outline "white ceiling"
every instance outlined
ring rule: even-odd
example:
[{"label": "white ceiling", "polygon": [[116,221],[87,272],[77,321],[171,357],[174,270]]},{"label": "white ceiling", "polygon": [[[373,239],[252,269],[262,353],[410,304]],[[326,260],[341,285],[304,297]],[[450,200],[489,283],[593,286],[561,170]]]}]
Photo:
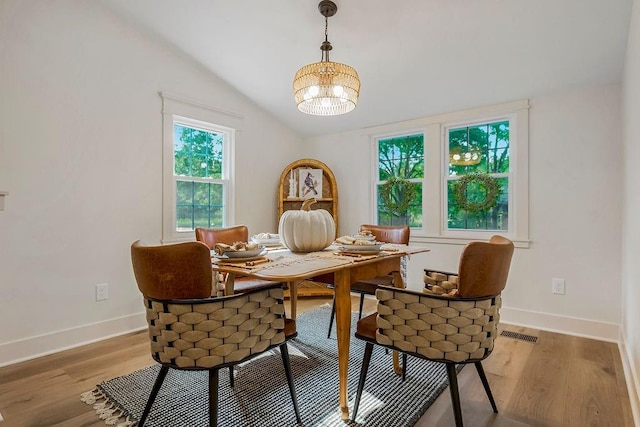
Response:
[{"label": "white ceiling", "polygon": [[318,0],[102,0],[103,4],[152,35],[182,51],[250,98],[294,130],[309,136],[341,132],[462,109],[621,81],[632,0],[334,0],[338,7],[338,13],[329,19],[329,40],[333,46],[330,59],[354,66],[361,78],[361,94],[356,110],[345,115],[330,117],[309,116],[299,112],[293,100],[292,80],[297,68],[320,59],[320,45],[324,38],[324,17],[317,11]]}]

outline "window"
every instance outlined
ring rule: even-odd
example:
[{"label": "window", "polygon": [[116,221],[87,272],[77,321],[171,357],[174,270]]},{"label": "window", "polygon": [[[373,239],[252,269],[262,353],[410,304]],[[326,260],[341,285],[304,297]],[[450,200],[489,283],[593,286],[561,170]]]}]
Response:
[{"label": "window", "polygon": [[242,118],[231,113],[162,93],[163,109],[163,242],[190,240],[195,238],[194,231],[196,227],[212,228],[234,223],[233,196],[233,176],[234,150],[236,131],[241,129]]},{"label": "window", "polygon": [[198,126],[185,119],[174,118],[174,177],[176,192],[176,215],[175,228],[177,232],[192,231],[197,227],[211,228],[224,226],[224,206],[225,182],[223,178],[224,150],[225,140],[229,138],[228,132],[216,130],[210,126]]},{"label": "window", "polygon": [[[509,205],[509,130],[510,120],[446,129],[446,142],[448,150],[448,175],[446,181],[446,198],[447,229],[508,231]],[[465,176],[470,179],[465,181],[464,188],[456,188]],[[472,177],[471,174],[476,174],[477,178]],[[495,186],[490,184],[492,179]]]},{"label": "window", "polygon": [[528,100],[524,100],[435,116],[371,128],[369,135],[374,145],[373,207],[373,221],[381,225],[409,224],[412,229],[412,241],[424,243],[455,243],[464,244],[472,240],[487,239],[494,234],[500,234],[511,239],[519,247],[529,247],[528,212]]},{"label": "window", "polygon": [[422,180],[424,176],[424,137],[422,133],[418,134],[379,139],[377,143],[377,157],[378,173],[377,194],[377,223],[381,225],[401,225],[408,224],[413,227],[422,227]]}]

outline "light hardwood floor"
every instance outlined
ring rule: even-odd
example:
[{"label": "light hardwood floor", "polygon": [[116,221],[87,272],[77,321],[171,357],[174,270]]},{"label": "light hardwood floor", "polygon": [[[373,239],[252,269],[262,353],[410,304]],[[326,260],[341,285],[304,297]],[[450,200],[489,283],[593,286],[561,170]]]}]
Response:
[{"label": "light hardwood floor", "polygon": [[[502,336],[497,339],[493,354],[483,362],[500,414],[493,413],[474,368],[466,366],[459,375],[459,383],[463,417],[466,427],[483,426],[598,426],[629,427],[634,426],[618,348],[615,344],[535,330],[504,325],[500,328],[538,337],[537,344]],[[21,426],[35,427],[44,426],[105,426],[90,407],[79,400],[81,393],[94,388],[97,383],[126,374],[154,363],[150,356],[147,334],[145,330],[29,361],[0,368],[0,412],[4,418],[0,427]],[[450,426],[454,425],[448,388],[417,423],[415,427]],[[330,303],[331,299],[300,299],[298,312],[310,310],[322,304]],[[374,301],[368,300],[365,310],[373,310]],[[357,312],[357,298],[353,298],[353,309]],[[359,369],[359,364],[354,364],[349,369]]]}]

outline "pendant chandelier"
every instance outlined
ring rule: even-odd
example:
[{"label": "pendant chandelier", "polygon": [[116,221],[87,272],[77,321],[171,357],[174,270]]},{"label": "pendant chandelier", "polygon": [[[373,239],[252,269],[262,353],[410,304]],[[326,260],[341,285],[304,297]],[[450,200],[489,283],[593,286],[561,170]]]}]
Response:
[{"label": "pendant chandelier", "polygon": [[312,115],[329,116],[338,115],[350,112],[356,107],[360,88],[360,81],[356,70],[348,65],[329,61],[329,51],[333,49],[328,39],[328,17],[335,15],[337,7],[333,1],[323,0],[318,5],[319,12],[325,17],[325,39],[320,48],[322,52],[321,61],[304,66],[298,70],[293,81],[293,87],[295,99],[298,108],[301,112]]}]

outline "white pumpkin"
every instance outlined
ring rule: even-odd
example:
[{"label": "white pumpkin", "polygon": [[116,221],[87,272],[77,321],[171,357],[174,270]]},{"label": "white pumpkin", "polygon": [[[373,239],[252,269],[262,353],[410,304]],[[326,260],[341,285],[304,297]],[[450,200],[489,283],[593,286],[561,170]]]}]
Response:
[{"label": "white pumpkin", "polygon": [[323,209],[310,210],[310,206],[314,203],[316,203],[316,199],[306,199],[300,210],[293,210],[285,211],[282,215],[279,222],[278,232],[282,241],[287,248],[294,252],[310,252],[319,251],[331,245],[335,237],[335,222],[331,214],[327,211]]}]

